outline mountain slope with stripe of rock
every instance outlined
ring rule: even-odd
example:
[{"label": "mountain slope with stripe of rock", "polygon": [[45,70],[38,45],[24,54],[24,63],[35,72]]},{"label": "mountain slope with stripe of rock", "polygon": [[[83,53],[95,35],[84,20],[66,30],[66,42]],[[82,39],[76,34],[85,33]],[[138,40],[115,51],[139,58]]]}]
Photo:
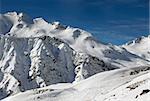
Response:
[{"label": "mountain slope with stripe of rock", "polygon": [[[30,97],[24,98],[24,101],[38,101],[36,100],[47,101],[48,99],[52,99],[52,101],[71,101],[69,100],[78,101],[109,101],[117,101],[114,99],[118,99],[124,98],[133,101],[142,101],[142,99],[149,101],[142,97],[143,96],[149,97],[149,89],[147,85],[149,85],[150,54],[149,53],[150,49],[149,47],[150,41],[150,37],[142,37],[122,46],[118,46],[110,44],[107,44],[100,42],[93,37],[92,34],[81,29],[63,25],[58,22],[48,23],[44,19],[40,18],[36,18],[32,20],[29,16],[23,13],[10,12],[5,14],[0,14],[0,99],[11,101],[18,101],[21,97],[30,95]],[[139,86],[134,89],[127,87],[131,85],[134,86]],[[118,92],[121,88],[122,92]],[[136,97],[131,96],[136,94]]]}]

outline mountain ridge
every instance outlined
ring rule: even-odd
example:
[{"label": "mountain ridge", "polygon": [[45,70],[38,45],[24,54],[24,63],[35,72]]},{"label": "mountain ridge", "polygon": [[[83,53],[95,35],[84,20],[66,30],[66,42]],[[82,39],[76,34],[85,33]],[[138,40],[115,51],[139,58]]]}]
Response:
[{"label": "mountain ridge", "polygon": [[[142,59],[143,57],[142,56],[140,60],[138,60],[139,59],[139,55],[136,54],[134,55],[134,54],[132,54],[134,52],[130,53],[130,51],[127,51],[127,50],[126,51],[124,47],[123,48],[115,45],[111,45],[111,44],[103,44],[103,43],[101,43],[95,40],[91,33],[86,32],[86,31],[83,30],[78,28],[73,28],[73,27],[65,26],[59,23],[59,22],[54,22],[52,24],[45,21],[44,19],[41,18],[36,18],[36,19],[31,20],[29,17],[22,17],[24,14],[21,13],[20,14],[18,14],[16,12],[13,12],[13,13],[7,13],[2,16],[8,16],[8,18],[13,19],[16,21],[9,32],[5,34],[9,36],[15,36],[15,37],[40,37],[40,36],[50,36],[50,37],[56,37],[56,38],[62,39],[65,42],[70,45],[69,46],[75,50],[79,52],[86,53],[92,56],[96,57],[100,59],[100,58],[103,58],[103,60],[107,61],[107,62],[111,62],[114,63],[115,65],[119,65],[120,66],[122,65],[123,68],[125,66],[126,67],[126,62],[127,60],[130,60],[128,61],[129,62],[131,63],[131,65],[133,65],[132,63],[134,62],[134,65],[136,65],[137,64],[137,66],[143,63],[143,64],[146,64],[146,62],[144,62],[146,60]],[[124,62],[120,63],[120,61],[118,61],[117,59],[123,59]],[[19,25],[19,26],[21,26],[20,24],[22,24],[22,27],[21,28],[16,27]],[[130,57],[136,58],[133,60]],[[26,20],[25,18],[28,18],[27,21]],[[1,25],[5,25],[5,23],[4,24],[3,23]],[[137,61],[140,61],[140,63],[138,63]],[[14,17],[12,17],[12,14]],[[3,17],[1,19],[3,20]],[[24,21],[26,21],[25,24]],[[112,60],[112,58],[115,58]],[[26,23],[28,21],[28,23]],[[118,56],[120,56],[119,58]],[[117,62],[118,64],[116,64]],[[121,64],[121,65],[119,65],[119,64]],[[27,16],[27,15],[24,15]]]}]

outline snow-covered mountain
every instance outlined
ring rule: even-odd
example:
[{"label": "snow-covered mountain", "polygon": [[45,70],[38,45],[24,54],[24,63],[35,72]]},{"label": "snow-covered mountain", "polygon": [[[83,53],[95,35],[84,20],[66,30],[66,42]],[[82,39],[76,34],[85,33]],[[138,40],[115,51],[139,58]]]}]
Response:
[{"label": "snow-covered mountain", "polygon": [[[133,85],[137,83],[141,88],[137,88],[136,94],[140,94],[141,90],[150,89],[146,87],[149,83],[150,55],[150,37],[144,37],[135,40],[129,44],[118,46],[110,44],[105,44],[96,40],[92,35],[92,34],[81,29],[67,26],[63,25],[58,22],[48,23],[44,19],[40,18],[36,18],[32,20],[29,16],[23,13],[10,12],[5,14],[0,14],[0,99],[4,98],[8,96],[13,96],[5,99],[10,101],[14,100],[15,101],[19,99],[24,96],[30,96],[24,101],[31,100],[29,101],[36,100],[34,101],[41,100],[45,101],[52,98],[52,101],[92,101],[109,101],[107,100],[113,101],[117,98],[118,100],[127,96],[131,97],[132,99],[131,101],[143,99],[139,95],[135,98],[133,98],[129,94],[134,95],[134,90],[130,91],[127,91],[126,86]],[[143,78],[147,82],[139,83],[137,82],[142,82]],[[115,97],[110,95],[115,94]],[[143,85],[144,89],[140,85]],[[63,83],[65,84],[58,84]],[[23,92],[25,93],[18,93]]]},{"label": "snow-covered mountain", "polygon": [[137,55],[150,61],[150,35],[147,37],[145,37],[143,36],[132,41],[122,46],[123,47],[125,48],[130,52]]},{"label": "snow-covered mountain", "polygon": [[16,92],[24,91],[41,87],[57,83],[64,82],[71,82],[75,81],[76,82],[89,77],[97,73],[118,68],[114,66],[109,63],[105,63],[104,61],[99,59],[83,53],[79,53],[75,51],[66,44],[59,39],[55,38],[52,38],[47,36],[35,38],[21,38],[11,37],[1,36],[0,39],[0,73],[1,77],[0,82],[0,97],[2,98],[11,94],[18,93]]},{"label": "snow-covered mountain", "polygon": [[98,59],[104,58],[102,59],[113,64],[120,67],[128,67],[129,64],[133,66],[135,66],[144,65],[148,63],[146,59],[137,55],[133,54],[129,52],[124,48],[109,44],[104,44],[100,42],[99,42],[89,33],[85,31],[78,28],[75,28],[63,25],[58,22],[49,23],[45,21],[45,20],[41,18],[31,19],[25,14],[21,13],[17,14],[16,12],[10,12],[12,13],[8,13],[1,15],[0,20],[0,25],[1,25],[3,30],[0,31],[0,34],[17,37],[29,37],[27,38],[33,37],[48,36],[57,38],[61,39],[65,42],[72,48],[78,52],[80,52],[85,53],[98,58],[100,58]]}]

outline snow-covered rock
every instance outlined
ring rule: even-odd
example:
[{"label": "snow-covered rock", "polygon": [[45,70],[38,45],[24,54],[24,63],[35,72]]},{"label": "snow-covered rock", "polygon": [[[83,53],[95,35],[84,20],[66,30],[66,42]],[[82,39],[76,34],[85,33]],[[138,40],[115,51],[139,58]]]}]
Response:
[{"label": "snow-covered rock", "polygon": [[74,81],[75,82],[85,79],[97,73],[101,72],[118,68],[114,66],[109,63],[105,63],[104,61],[86,54],[76,52],[65,43],[61,40],[56,38],[52,38],[47,36],[34,38],[21,38],[1,36],[0,39],[0,98],[2,98],[8,96],[8,95],[20,92],[45,86],[62,82],[70,83]]},{"label": "snow-covered rock", "polygon": [[11,96],[1,101],[20,101],[21,98],[22,100],[23,101],[50,101],[48,100],[55,101],[149,101],[150,95],[150,67],[134,67],[136,68],[123,69],[119,69],[105,72],[99,73],[87,79],[81,81],[77,83],[69,84],[59,84],[41,88],[39,89],[31,90]]}]

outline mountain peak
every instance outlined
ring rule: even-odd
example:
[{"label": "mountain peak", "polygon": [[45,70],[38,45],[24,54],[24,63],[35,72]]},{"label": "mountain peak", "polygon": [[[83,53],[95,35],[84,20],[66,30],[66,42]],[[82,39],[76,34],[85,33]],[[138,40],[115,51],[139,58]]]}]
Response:
[{"label": "mountain peak", "polygon": [[124,45],[132,45],[139,44],[144,41],[149,41],[150,40],[150,36],[149,34],[146,38],[146,36],[142,36],[131,41],[130,41]]},{"label": "mountain peak", "polygon": [[52,21],[52,25],[56,28],[54,29],[65,30],[67,27],[63,25],[59,22],[58,21],[54,21],[53,23]]},{"label": "mountain peak", "polygon": [[130,42],[125,45],[121,46],[125,48],[130,52],[139,56],[143,58],[147,58],[145,59],[150,60],[150,46],[149,48],[150,44],[150,35],[146,36],[148,37],[143,36],[139,38],[137,38],[134,40]]},{"label": "mountain peak", "polygon": [[52,22],[52,25],[60,25],[60,22],[59,21],[56,21]]}]

